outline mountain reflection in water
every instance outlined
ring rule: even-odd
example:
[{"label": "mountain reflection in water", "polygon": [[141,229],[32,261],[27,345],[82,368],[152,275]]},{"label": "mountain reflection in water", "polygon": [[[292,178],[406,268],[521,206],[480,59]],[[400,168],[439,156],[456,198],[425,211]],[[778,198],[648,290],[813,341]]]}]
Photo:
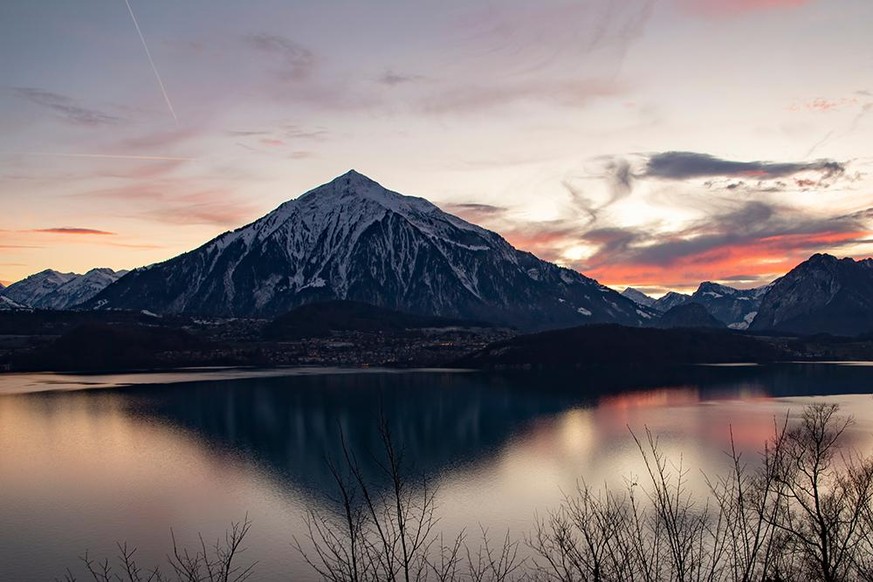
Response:
[{"label": "mountain reflection in water", "polygon": [[825,395],[859,418],[849,438],[857,446],[870,448],[873,422],[869,396],[844,396],[873,393],[873,366],[785,365],[781,366],[699,367],[667,370],[581,371],[565,374],[495,374],[434,372],[298,375],[76,391],[41,392],[0,397],[0,579],[53,579],[87,548],[100,555],[112,551],[112,541],[123,538],[138,546],[142,561],[160,560],[167,550],[168,528],[174,526],[182,539],[200,530],[213,537],[248,512],[254,523],[247,556],[260,562],[257,579],[269,580],[289,571],[306,581],[309,574],[288,546],[292,535],[302,534],[301,514],[307,506],[328,507],[334,484],[325,459],[341,459],[343,437],[369,478],[377,479],[378,423],[382,415],[417,472],[425,474],[437,486],[441,529],[477,531],[479,523],[499,532],[508,527],[519,537],[529,529],[535,512],[553,507],[581,476],[591,483],[618,486],[642,469],[629,430],[641,434],[647,427],[660,437],[664,452],[696,471],[719,472],[732,430],[738,446],[752,455],[771,433],[774,420],[808,399],[775,397]]}]

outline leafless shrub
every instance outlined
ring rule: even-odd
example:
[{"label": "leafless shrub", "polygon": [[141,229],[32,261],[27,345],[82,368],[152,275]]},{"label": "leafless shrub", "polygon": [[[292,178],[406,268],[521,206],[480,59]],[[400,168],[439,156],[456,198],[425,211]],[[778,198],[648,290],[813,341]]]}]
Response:
[{"label": "leafless shrub", "polygon": [[[237,564],[237,559],[245,550],[242,544],[251,527],[251,522],[247,517],[241,522],[234,522],[225,533],[224,540],[217,540],[211,546],[206,543],[203,537],[199,535],[200,547],[193,552],[179,546],[172,531],[173,551],[167,558],[169,568],[168,573],[163,573],[158,567],[145,571],[135,561],[136,548],[130,546],[126,543],[118,543],[115,565],[107,558],[97,562],[86,553],[80,558],[88,577],[95,582],[244,582],[252,575],[255,562],[243,567]],[[78,578],[68,568],[62,582],[77,582]]]},{"label": "leafless shrub", "polygon": [[[335,511],[312,508],[306,513],[306,536],[293,545],[316,574],[328,582],[509,582],[513,581],[576,582],[662,581],[701,582],[873,581],[873,459],[842,448],[842,441],[853,420],[840,416],[836,405],[808,405],[798,422],[776,423],[757,463],[748,463],[731,443],[729,472],[707,482],[710,495],[697,498],[689,486],[689,469],[680,458],[675,462],[665,456],[655,436],[647,430],[643,439],[632,433],[645,468],[643,479],[628,479],[623,490],[593,489],[582,480],[559,506],[542,517],[524,541],[534,556],[530,560],[519,556],[519,544],[506,535],[496,545],[484,527],[477,545],[468,546],[464,532],[447,541],[439,532],[434,489],[426,479],[413,477],[384,420],[381,424],[380,487],[366,477],[359,461],[343,442],[342,458],[329,466],[336,485]],[[144,571],[135,560],[136,549],[120,543],[115,561],[95,561],[86,553],[81,559],[88,577],[96,582],[244,582],[252,573],[253,564],[243,568],[236,563],[251,524],[248,518],[227,530],[225,537],[209,547],[202,538],[195,552],[180,547],[173,535],[173,552],[168,558],[169,576],[156,568]],[[73,572],[67,571],[63,582],[77,582]]]}]

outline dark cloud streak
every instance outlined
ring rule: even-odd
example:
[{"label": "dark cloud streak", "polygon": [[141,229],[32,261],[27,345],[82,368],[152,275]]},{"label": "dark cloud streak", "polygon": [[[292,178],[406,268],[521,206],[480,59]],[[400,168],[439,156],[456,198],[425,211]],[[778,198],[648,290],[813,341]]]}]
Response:
[{"label": "dark cloud streak", "polygon": [[93,127],[118,124],[121,118],[93,109],[87,108],[80,105],[73,99],[67,96],[37,88],[27,87],[13,88],[14,93],[20,98],[50,110],[66,121],[76,125]]},{"label": "dark cloud streak", "polygon": [[310,77],[315,66],[316,58],[312,51],[300,44],[288,38],[276,35],[262,33],[245,36],[244,41],[248,46],[260,52],[279,56],[283,62],[284,67],[280,74],[281,79],[291,81],[301,81]]},{"label": "dark cloud streak", "polygon": [[845,165],[832,160],[819,160],[811,162],[780,162],[758,161],[741,162],[722,159],[708,154],[689,152],[670,151],[651,155],[644,171],[644,177],[678,180],[718,176],[753,177],[768,179],[787,177],[807,171],[815,171],[828,178],[845,174]]}]

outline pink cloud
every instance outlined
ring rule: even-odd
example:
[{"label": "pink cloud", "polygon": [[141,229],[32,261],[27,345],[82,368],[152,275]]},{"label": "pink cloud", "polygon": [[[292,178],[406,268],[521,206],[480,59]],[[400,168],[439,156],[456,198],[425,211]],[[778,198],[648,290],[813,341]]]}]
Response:
[{"label": "pink cloud", "polygon": [[70,235],[114,235],[117,233],[89,228],[71,227],[55,227],[51,228],[35,229],[30,232],[53,234]]},{"label": "pink cloud", "polygon": [[794,104],[788,109],[791,111],[797,111],[801,110],[819,112],[825,112],[857,106],[860,103],[857,97],[834,99],[819,97],[803,102]]},{"label": "pink cloud", "polygon": [[813,0],[678,0],[680,6],[689,12],[701,16],[736,16],[750,12],[773,9],[797,8],[810,3]]}]

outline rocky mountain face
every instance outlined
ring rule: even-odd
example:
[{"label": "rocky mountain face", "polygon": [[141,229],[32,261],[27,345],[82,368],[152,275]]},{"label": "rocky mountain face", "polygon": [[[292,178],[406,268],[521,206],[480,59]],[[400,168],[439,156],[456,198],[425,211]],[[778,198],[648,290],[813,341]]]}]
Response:
[{"label": "rocky mountain face", "polygon": [[124,275],[126,271],[117,272],[107,268],[95,268],[84,274],[64,273],[49,269],[32,275],[1,290],[0,295],[20,307],[40,309],[59,310],[69,309],[91,299],[101,291]]},{"label": "rocky mountain face", "polygon": [[626,287],[621,294],[635,303],[645,307],[652,308],[656,302],[655,298],[649,296],[641,291],[632,287]]},{"label": "rocky mountain face", "polygon": [[[746,329],[755,317],[762,298],[769,288],[769,286],[746,290],[741,290],[711,282],[703,282],[692,295],[670,292],[656,300],[633,288],[627,288],[622,294],[640,305],[647,306],[663,315],[678,307],[693,303],[703,306],[708,313],[724,326],[734,329]],[[656,322],[654,326],[671,327],[672,325],[663,326]]]},{"label": "rocky mountain face", "polygon": [[28,308],[24,306],[19,304],[12,300],[7,297],[0,295],[0,311],[15,311],[24,310]]},{"label": "rocky mountain face", "polygon": [[766,286],[747,290],[741,290],[731,287],[710,282],[703,282],[691,297],[690,301],[703,305],[710,314],[723,324],[733,329],[747,329],[756,316],[762,299],[770,286]]},{"label": "rocky mountain face", "polygon": [[410,313],[494,322],[526,329],[544,329],[602,322],[639,326],[653,313],[589,278],[516,249],[497,234],[444,212],[426,200],[395,193],[353,170],[283,205],[254,223],[222,235],[195,250],[156,265],[135,270],[86,303],[89,308],[147,310],[158,313],[272,317],[307,303],[339,299],[360,301]]},{"label": "rocky mountain face", "polygon": [[757,315],[750,326],[751,330],[776,330],[803,334],[826,333],[837,335],[855,335],[873,331],[873,259],[856,261],[849,258],[838,259],[828,254],[816,254],[773,283],[769,291],[763,298]]},{"label": "rocky mountain face", "polygon": [[64,285],[78,276],[73,273],[63,273],[49,269],[29,276],[22,280],[12,284],[0,291],[1,295],[19,305],[32,307],[51,295]]},{"label": "rocky mountain face", "polygon": [[654,326],[661,328],[709,328],[713,329],[726,328],[725,324],[713,316],[702,304],[693,301],[673,307],[665,313],[655,322]]},{"label": "rocky mountain face", "polygon": [[690,301],[691,297],[686,294],[674,292],[669,292],[654,302],[653,308],[659,312],[664,313],[677,306],[682,305]]}]

